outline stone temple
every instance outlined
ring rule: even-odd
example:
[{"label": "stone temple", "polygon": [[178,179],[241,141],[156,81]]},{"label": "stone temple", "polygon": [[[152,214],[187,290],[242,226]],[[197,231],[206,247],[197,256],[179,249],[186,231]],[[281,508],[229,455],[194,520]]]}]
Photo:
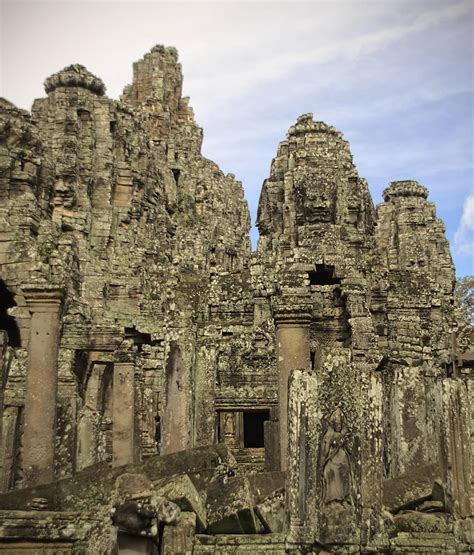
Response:
[{"label": "stone temple", "polygon": [[453,297],[455,274],[445,230],[425,187],[414,181],[391,182],[383,193],[383,202],[375,209],[365,180],[358,175],[347,141],[332,127],[302,114],[281,142],[261,192],[257,225],[261,236],[255,253],[249,241],[250,216],[241,184],[201,154],[202,133],[182,92],[182,75],[175,48],[155,47],[133,66],[133,80],[118,102],[105,97],[105,84],[81,65],[71,65],[45,80],[46,97],[35,101],[30,114],[0,99],[0,552],[12,554],[214,554],[353,553],[414,554],[471,552],[474,539],[473,498],[471,483],[474,412],[473,357],[469,327]]}]

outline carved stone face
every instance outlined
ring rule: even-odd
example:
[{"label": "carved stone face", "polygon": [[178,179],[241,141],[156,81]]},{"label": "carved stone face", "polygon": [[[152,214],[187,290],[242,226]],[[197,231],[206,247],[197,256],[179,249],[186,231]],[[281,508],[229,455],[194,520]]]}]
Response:
[{"label": "carved stone face", "polygon": [[75,206],[77,202],[76,193],[75,186],[76,188],[76,182],[74,178],[70,176],[63,176],[58,179],[55,184],[55,199],[54,201],[56,206],[62,206],[66,208],[71,208]]},{"label": "carved stone face", "polygon": [[328,183],[324,183],[315,176],[305,175],[295,184],[295,194],[296,214],[297,224],[302,225],[306,223],[329,223],[334,221],[334,211],[335,197],[334,186]]},{"label": "carved stone face", "polygon": [[340,407],[338,407],[332,414],[330,419],[330,423],[336,432],[340,432],[342,429],[343,422],[344,416],[342,411]]}]

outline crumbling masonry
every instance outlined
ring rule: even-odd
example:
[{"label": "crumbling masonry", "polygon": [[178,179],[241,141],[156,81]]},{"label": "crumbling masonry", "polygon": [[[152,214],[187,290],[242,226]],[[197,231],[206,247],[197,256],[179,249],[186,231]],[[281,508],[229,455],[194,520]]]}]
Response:
[{"label": "crumbling masonry", "polygon": [[305,113],[280,144],[261,192],[257,223],[260,235],[257,251],[252,253],[249,238],[250,217],[241,184],[201,155],[202,131],[196,124],[187,98],[181,97],[182,75],[175,48],[156,47],[134,66],[133,82],[118,102],[105,97],[105,85],[81,65],[72,65],[45,80],[46,97],[35,101],[30,114],[0,99],[0,435],[0,552],[19,553],[216,553],[470,553],[474,536],[471,464],[474,394],[469,329],[453,299],[454,270],[444,230],[425,187],[414,181],[392,182],[384,192],[384,202],[374,209],[366,181],[359,176],[343,134]]}]

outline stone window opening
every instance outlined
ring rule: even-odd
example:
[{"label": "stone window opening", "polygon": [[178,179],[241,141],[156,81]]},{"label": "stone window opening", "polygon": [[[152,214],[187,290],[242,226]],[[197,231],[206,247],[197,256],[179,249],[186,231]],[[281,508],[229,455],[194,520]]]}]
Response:
[{"label": "stone window opening", "polygon": [[141,332],[134,327],[125,327],[124,331],[125,333],[125,338],[132,339],[136,347],[138,352],[142,352],[142,345],[151,345],[152,341],[151,334]]},{"label": "stone window opening", "polygon": [[332,285],[341,284],[341,278],[335,276],[335,270],[334,266],[330,265],[322,264],[315,264],[315,271],[309,271],[308,276],[310,281],[310,285]]},{"label": "stone window opening", "polygon": [[313,350],[311,350],[310,353],[310,366],[311,370],[314,370],[315,368],[316,356],[316,352]]},{"label": "stone window opening", "polygon": [[8,309],[17,306],[17,304],[14,299],[14,295],[7,287],[4,281],[0,279],[0,329],[6,331],[8,336],[8,345],[15,348],[21,347],[21,338],[19,328],[15,318],[8,314]]},{"label": "stone window opening", "polygon": [[156,454],[159,455],[161,454],[161,427],[162,429],[161,419],[160,415],[156,415],[154,418],[155,422],[155,431],[154,435],[155,445]]},{"label": "stone window opening", "polygon": [[76,380],[79,395],[84,402],[85,399],[87,382],[89,378],[88,373],[88,355],[86,351],[76,350],[74,355],[74,359],[73,370]]},{"label": "stone window opening", "polygon": [[99,406],[99,411],[101,415],[100,433],[102,437],[101,440],[102,445],[100,448],[101,452],[101,460],[105,460],[111,463],[112,457],[112,451],[113,431],[112,427],[113,407],[113,364],[107,364],[106,368],[103,374],[99,394],[100,403]]},{"label": "stone window opening", "polygon": [[244,432],[243,437],[244,443],[243,448],[264,448],[264,422],[270,419],[270,412],[267,408],[266,410],[244,411],[243,414]]},{"label": "stone window opening", "polygon": [[75,134],[76,132],[76,126],[74,122],[68,122],[67,124],[66,122],[66,126],[65,130],[67,134]]},{"label": "stone window opening", "polygon": [[179,184],[180,174],[180,170],[178,169],[172,169],[172,171],[177,187]]}]

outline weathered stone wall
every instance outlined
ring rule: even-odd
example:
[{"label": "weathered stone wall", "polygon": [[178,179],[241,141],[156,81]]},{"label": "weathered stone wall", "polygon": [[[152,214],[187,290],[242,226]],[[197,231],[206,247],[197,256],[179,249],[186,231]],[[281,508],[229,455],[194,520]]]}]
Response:
[{"label": "weathered stone wall", "polygon": [[[112,364],[118,360],[125,340],[135,369],[136,440],[139,455],[155,454],[155,415],[162,414],[163,425],[172,429],[174,423],[168,418],[165,371],[172,345],[178,344],[183,356],[186,387],[181,389],[189,407],[186,434],[194,442],[194,387],[207,391],[211,379],[195,374],[196,353],[202,341],[209,341],[201,331],[208,321],[213,275],[236,273],[249,263],[249,217],[241,185],[200,154],[201,131],[194,122],[192,112],[180,95],[182,78],[175,50],[157,47],[137,66],[133,84],[128,87],[121,104],[106,98],[102,82],[81,66],[72,66],[45,80],[48,97],[34,102],[32,117],[6,104],[2,116],[4,120],[3,204],[7,225],[2,236],[2,279],[15,296],[16,306],[12,312],[22,334],[22,347],[28,348],[29,313],[22,295],[22,287],[48,288],[54,286],[65,289],[65,305],[59,354],[56,459],[56,475],[65,476],[89,463],[111,459],[112,416],[107,398],[107,371],[98,380],[93,371],[95,363]],[[26,365],[25,357],[18,348],[6,392],[24,402]],[[97,447],[95,454],[86,456],[76,448],[78,428],[84,436],[82,440]],[[152,80],[151,89],[144,86],[148,78]],[[87,406],[86,399],[93,399],[93,407]],[[89,418],[96,423],[78,424]],[[92,409],[94,416],[84,414]]]},{"label": "weathered stone wall", "polygon": [[[357,175],[347,142],[333,129],[305,114],[289,131],[287,141],[281,143],[261,193],[258,218],[260,237],[254,281],[264,291],[269,291],[275,321],[280,385],[279,421],[284,459],[288,437],[288,505],[289,541],[296,545],[313,543],[315,537],[325,547],[344,541],[348,548],[383,541],[382,510],[384,481],[416,470],[421,465],[436,465],[448,491],[456,486],[458,479],[470,489],[468,447],[449,447],[450,429],[461,424],[452,418],[468,407],[467,396],[460,393],[455,402],[446,400],[455,357],[454,333],[462,334],[463,325],[453,305],[454,270],[442,222],[436,218],[434,204],[427,202],[428,190],[414,181],[392,183],[384,193],[384,203],[374,210],[366,182]],[[298,358],[293,352],[298,336],[309,324],[309,341],[298,344]],[[454,458],[464,474],[453,476],[446,458]],[[460,491],[454,495],[461,505],[468,500]],[[285,398],[290,378],[288,404]]]},{"label": "weathered stone wall", "polygon": [[[279,147],[262,190],[258,213],[260,237],[257,252],[250,252],[249,215],[241,184],[201,154],[202,133],[186,98],[182,98],[182,73],[175,49],[156,46],[134,65],[133,79],[118,102],[106,97],[104,83],[81,65],[70,66],[45,80],[46,97],[35,101],[31,115],[0,99],[0,298],[2,376],[0,406],[2,440],[0,488],[4,491],[70,477],[97,464],[104,466],[136,465],[151,457],[220,442],[226,443],[240,467],[224,469],[208,492],[209,533],[282,532],[286,526],[288,547],[358,553],[363,546],[407,554],[421,546],[441,546],[422,534],[445,534],[447,544],[467,545],[472,534],[471,449],[472,390],[470,358],[461,355],[468,347],[468,331],[453,300],[454,270],[444,230],[425,187],[413,181],[394,182],[384,191],[384,202],[375,209],[365,180],[358,175],[348,144],[340,132],[306,114],[299,118]],[[220,550],[213,538],[195,536],[195,527],[205,529],[200,508],[186,506],[181,528],[165,529],[168,545],[196,545],[200,553]],[[258,502],[252,499],[247,478],[238,473],[264,470],[287,470],[286,487]],[[245,552],[283,543],[281,535],[267,541],[241,545]],[[114,529],[106,518],[106,537]],[[413,534],[404,548],[403,533]]]}]

